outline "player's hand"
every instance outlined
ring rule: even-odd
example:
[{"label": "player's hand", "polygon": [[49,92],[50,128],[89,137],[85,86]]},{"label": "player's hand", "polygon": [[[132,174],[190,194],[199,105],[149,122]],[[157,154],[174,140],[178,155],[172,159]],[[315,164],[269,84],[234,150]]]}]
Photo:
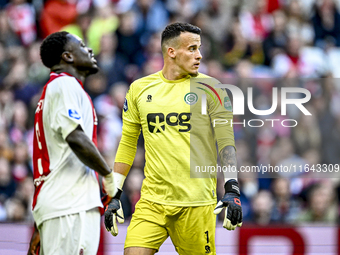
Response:
[{"label": "player's hand", "polygon": [[223,197],[218,203],[215,209],[214,210],[214,214],[218,214],[223,210],[221,209],[226,208],[225,213],[224,221],[223,223],[223,227],[229,230],[235,230],[237,226],[240,227],[242,226],[242,209],[240,199],[240,193],[237,181],[232,179],[232,180],[227,181],[224,186],[225,188],[225,194]]},{"label": "player's hand", "polygon": [[124,223],[124,216],[121,203],[120,198],[122,191],[123,190],[118,189],[118,191],[116,195],[112,198],[112,200],[106,208],[104,213],[105,219],[104,221],[106,229],[109,233],[110,231],[113,236],[117,236],[118,234],[117,219],[119,223]]},{"label": "player's hand", "polygon": [[117,191],[116,185],[114,179],[114,173],[112,170],[111,173],[105,176],[104,175],[103,182],[103,188],[108,195],[109,196],[113,198]]},{"label": "player's hand", "polygon": [[39,254],[40,246],[40,235],[38,230],[35,224],[35,229],[32,235],[29,247],[27,254],[28,255],[37,255]]}]

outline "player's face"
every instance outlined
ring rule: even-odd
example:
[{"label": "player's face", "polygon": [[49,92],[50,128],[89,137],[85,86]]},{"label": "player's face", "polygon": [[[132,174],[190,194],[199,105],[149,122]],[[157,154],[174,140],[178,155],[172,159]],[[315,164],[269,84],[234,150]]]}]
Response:
[{"label": "player's face", "polygon": [[177,65],[181,70],[182,74],[185,75],[198,76],[198,70],[202,56],[200,52],[201,40],[200,35],[188,32],[180,33],[177,43],[176,52],[176,56],[175,60]]},{"label": "player's face", "polygon": [[67,34],[69,40],[67,46],[67,50],[72,54],[73,60],[73,66],[79,71],[83,71],[88,75],[93,74],[98,72],[98,70],[97,61],[95,60],[93,52],[91,48],[86,47],[83,41],[77,36],[71,34]]}]

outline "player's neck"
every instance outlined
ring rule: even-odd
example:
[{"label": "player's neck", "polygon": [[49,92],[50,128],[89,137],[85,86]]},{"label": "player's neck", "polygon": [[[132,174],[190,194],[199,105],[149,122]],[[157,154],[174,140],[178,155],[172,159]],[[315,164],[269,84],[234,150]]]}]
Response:
[{"label": "player's neck", "polygon": [[188,74],[186,73],[181,72],[175,68],[172,68],[165,65],[162,70],[162,73],[165,79],[170,80],[178,80],[184,78],[188,76]]},{"label": "player's neck", "polygon": [[84,83],[85,79],[85,75],[79,72],[71,66],[56,66],[51,68],[51,71],[59,74],[63,72],[65,72],[73,76],[79,80],[83,83]]}]

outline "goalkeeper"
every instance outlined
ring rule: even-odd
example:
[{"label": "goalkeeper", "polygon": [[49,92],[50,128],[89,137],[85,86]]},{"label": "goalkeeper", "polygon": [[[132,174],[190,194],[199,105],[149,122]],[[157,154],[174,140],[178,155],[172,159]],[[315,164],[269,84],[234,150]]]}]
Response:
[{"label": "goalkeeper", "polygon": [[[114,236],[118,234],[116,219],[120,223],[124,221],[120,200],[121,189],[135,157],[138,137],[142,128],[145,142],[146,160],[144,172],[145,176],[141,192],[141,198],[138,202],[127,232],[124,255],[137,254],[155,254],[163,242],[170,236],[176,250],[180,254],[216,254],[215,241],[216,215],[226,208],[223,226],[229,230],[242,226],[242,210],[239,198],[240,194],[236,174],[225,173],[225,196],[216,204],[216,178],[192,178],[195,177],[208,177],[193,172],[194,166],[216,166],[217,160],[216,141],[222,166],[236,168],[236,157],[233,128],[228,124],[213,125],[213,120],[217,119],[232,120],[232,113],[228,96],[225,90],[215,88],[214,84],[210,84],[213,79],[198,72],[201,59],[200,47],[201,45],[200,28],[187,23],[175,23],[167,26],[163,32],[161,44],[164,60],[164,67],[161,71],[138,80],[131,84],[124,103],[123,122],[123,132],[117,153],[114,166],[116,185],[119,189],[111,204],[107,208],[105,214],[105,226]],[[202,97],[207,99],[206,114],[201,114]],[[195,86],[189,86],[195,82]]]}]

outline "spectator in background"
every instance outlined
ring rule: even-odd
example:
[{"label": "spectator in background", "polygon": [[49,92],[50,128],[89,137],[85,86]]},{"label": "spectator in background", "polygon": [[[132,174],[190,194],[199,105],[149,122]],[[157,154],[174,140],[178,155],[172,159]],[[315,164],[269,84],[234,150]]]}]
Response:
[{"label": "spectator in background", "polygon": [[14,105],[14,111],[13,115],[12,124],[10,128],[9,129],[9,134],[11,141],[15,144],[25,141],[25,137],[27,130],[27,122],[28,114],[26,105],[21,101],[16,101]]},{"label": "spectator in background", "polygon": [[287,21],[285,13],[281,10],[280,10],[273,12],[274,25],[273,29],[266,38],[263,43],[263,49],[265,57],[265,64],[269,66],[271,65],[271,61],[275,55],[280,54],[278,53],[283,53],[287,45],[288,40],[288,36],[286,32],[286,21]]},{"label": "spectator in background", "polygon": [[[212,25],[212,19],[208,14],[206,11],[201,10],[194,16],[191,23],[201,28],[202,28],[201,40],[202,42],[201,52],[205,59],[212,60],[218,60],[218,62],[221,58],[221,49],[219,44],[218,44],[216,39],[214,38],[213,33],[214,29],[210,29],[210,27],[208,27]],[[202,61],[205,62],[205,60]],[[219,76],[214,76],[217,77]]]},{"label": "spectator in background", "polygon": [[137,31],[137,18],[133,12],[128,12],[121,15],[120,21],[120,25],[117,31],[117,37],[118,41],[117,52],[122,54],[123,56],[127,58],[130,64],[134,64],[141,67],[145,60],[143,53],[143,48],[140,40],[141,38],[141,32]]},{"label": "spectator in background", "polygon": [[6,199],[7,199],[13,196],[15,192],[17,185],[13,178],[12,173],[11,175],[11,170],[9,162],[6,158],[0,158],[0,203],[4,203]]},{"label": "spectator in background", "polygon": [[240,20],[241,30],[245,38],[249,41],[262,41],[268,34],[272,28],[273,24],[272,16],[268,12],[268,0],[256,0],[253,10],[240,13],[239,20]]},{"label": "spectator in background", "polygon": [[42,84],[46,82],[48,80],[49,76],[49,71],[45,68],[41,62],[40,57],[40,46],[41,42],[35,42],[33,43],[32,43],[28,50],[28,67],[27,74],[28,82],[32,84]]},{"label": "spectator in background", "polygon": [[7,89],[5,90],[0,90],[0,126],[3,130],[7,128],[11,125],[12,118],[14,110],[14,94],[12,90]]},{"label": "spectator in background", "polygon": [[98,8],[94,11],[94,15],[91,13],[87,13],[77,16],[77,22],[62,28],[61,30],[71,33],[75,32],[74,34],[85,40],[88,44],[90,48],[92,48],[95,55],[100,52],[100,46],[101,38],[104,34],[113,33],[117,30],[119,23],[118,17],[114,14],[113,5],[109,4],[108,5]]},{"label": "spectator in background", "polygon": [[292,134],[295,147],[297,154],[301,155],[310,149],[317,149],[317,151],[320,147],[321,141],[321,135],[320,130],[317,124],[317,121],[315,112],[314,110],[313,112],[311,108],[308,108],[312,115],[308,115],[300,114],[300,118],[298,120],[299,125],[292,129]]},{"label": "spectator in background", "polygon": [[32,174],[32,170],[28,161],[28,151],[27,144],[23,142],[20,142],[14,145],[14,156],[11,168],[12,168],[12,172],[14,179],[18,182],[20,182],[24,180],[27,176],[31,176]]},{"label": "spectator in background", "polygon": [[314,31],[312,26],[308,21],[309,16],[304,13],[304,9],[302,8],[306,8],[304,1],[296,0],[291,0],[286,8],[287,17],[285,26],[287,31],[288,35],[294,35],[299,34],[304,44],[308,45],[312,45],[313,43],[314,35]]},{"label": "spectator in background", "polygon": [[143,76],[151,74],[161,70],[163,66],[163,58],[160,47],[159,46],[161,42],[160,43],[160,38],[161,38],[159,33],[155,33],[151,35],[149,40],[147,44],[144,49],[144,53],[146,60],[144,64],[142,72],[143,72]]},{"label": "spectator in background", "polygon": [[117,83],[112,86],[110,90],[109,95],[104,95],[97,97],[94,103],[95,107],[96,107],[100,125],[98,131],[98,147],[100,151],[103,155],[109,165],[113,165],[116,152],[121,137],[122,129],[122,122],[121,117],[122,113],[122,109],[124,102],[126,93],[128,89],[128,85],[124,83]]},{"label": "spectator in background", "polygon": [[[279,166],[288,166],[293,165],[298,166],[303,165],[306,163],[305,162],[300,156],[296,154],[295,150],[296,150],[291,139],[286,137],[287,138],[281,138],[277,141],[277,145],[280,151],[281,159],[278,163]],[[280,177],[285,177],[287,178],[291,177],[295,177],[300,174],[299,173],[287,172],[279,172]]]},{"label": "spectator in background", "polygon": [[[22,55],[18,56],[13,59],[13,64],[8,75],[4,78],[3,83],[6,89],[11,89],[14,93],[14,98],[23,102],[28,106],[32,97],[40,91],[40,87],[39,84],[32,83],[27,79],[28,73],[28,63],[25,57],[26,53],[23,48],[17,48]],[[11,49],[14,51],[17,49]]]},{"label": "spectator in background", "polygon": [[174,16],[176,16],[176,20],[180,20],[183,22],[190,22],[195,15],[200,11],[206,8],[207,7],[207,3],[205,1],[201,0],[166,0],[166,6],[168,11]]},{"label": "spectator in background", "polygon": [[11,0],[9,5],[8,4],[6,8],[6,13],[9,25],[11,29],[18,37],[23,46],[29,46],[33,42],[34,42],[37,36],[35,21],[35,13],[34,9],[32,5],[26,2],[26,0]]},{"label": "spectator in background", "polygon": [[42,32],[42,37],[44,38],[48,35],[52,33],[60,31],[63,27],[72,23],[75,21],[78,14],[76,7],[76,4],[70,1],[66,0],[47,0],[42,11],[41,15],[40,24]]},{"label": "spectator in background", "polygon": [[[0,69],[0,83],[2,83],[2,81],[8,72],[10,68],[10,63],[7,56],[6,48],[5,48],[3,43],[0,42],[0,64],[1,62]],[[1,32],[1,24],[0,26],[0,34]]]},{"label": "spectator in background", "polygon": [[305,48],[304,42],[301,38],[300,34],[296,34],[294,35],[290,35],[287,45],[286,52],[277,55],[273,58],[272,63],[272,67],[275,74],[279,77],[286,77],[290,78],[305,77],[303,78],[312,77],[317,77],[324,74],[327,65],[325,62],[325,56],[323,52],[317,48]]},{"label": "spectator in background", "polygon": [[168,23],[168,12],[165,7],[162,1],[158,0],[136,0],[135,4],[132,8],[133,13],[135,14],[136,20],[137,30],[141,35],[141,42],[144,47],[148,43],[149,38],[153,33],[160,32]]},{"label": "spectator in background", "polygon": [[14,153],[10,144],[10,141],[9,136],[7,130],[7,129],[2,128],[4,129],[0,129],[0,158],[2,158],[2,157],[10,161],[11,159],[12,161],[13,155]]},{"label": "spectator in background", "polygon": [[310,187],[309,191],[307,195],[307,208],[302,212],[298,215],[297,222],[300,223],[306,222],[310,222],[337,223],[337,206],[335,202],[334,195],[334,188],[333,184],[329,181],[324,181],[326,182],[316,184]]},{"label": "spectator in background", "polygon": [[31,211],[31,207],[34,191],[33,179],[32,176],[29,176],[24,179],[19,183],[15,196],[20,199],[23,204],[25,208],[25,220],[27,220],[33,222],[33,216]]},{"label": "spectator in background", "polygon": [[319,0],[321,1],[316,1],[315,6],[315,13],[311,20],[314,28],[315,36],[314,41],[315,45],[322,48],[326,48],[328,44],[339,47],[340,45],[340,15],[335,5],[334,0]]},{"label": "spectator in background", "polygon": [[127,58],[122,54],[117,51],[117,43],[118,45],[117,36],[113,33],[108,33],[102,35],[100,43],[100,51],[96,58],[98,62],[98,65],[103,73],[107,76],[107,82],[110,86],[117,82],[123,82],[127,81],[126,72],[126,68],[128,64]]},{"label": "spectator in background", "polygon": [[239,21],[235,20],[232,24],[231,30],[228,34],[224,42],[225,48],[225,53],[222,61],[223,61],[225,67],[229,68],[234,66],[242,59],[247,59],[256,61],[255,60],[259,58],[262,59],[262,48],[258,53],[257,51],[253,52],[253,50],[250,45],[249,41],[245,38],[242,32],[242,27]]},{"label": "spectator in background", "polygon": [[[252,213],[251,202],[254,197],[259,191],[259,182],[257,178],[257,173],[253,172],[245,172],[241,173],[241,171],[238,176],[238,179],[240,183],[241,190],[241,194],[240,198],[242,206],[243,219],[246,221],[250,221],[252,216]],[[248,161],[244,161],[241,163],[237,165],[242,166],[247,166],[251,167],[255,165],[252,162]],[[238,159],[240,151],[238,146]],[[240,145],[238,142],[236,145]],[[242,144],[241,146],[241,151],[242,149]]]},{"label": "spectator in background", "polygon": [[282,178],[278,178],[273,180],[272,186],[272,190],[274,197],[274,203],[273,210],[271,218],[272,222],[279,223],[291,223],[295,221],[300,210],[300,204],[297,200],[292,197],[290,190],[290,180]]},{"label": "spectator in background", "polygon": [[89,12],[79,14],[76,18],[75,22],[72,23],[65,26],[61,28],[62,31],[66,31],[72,34],[76,35],[81,38],[82,38],[84,42],[89,43],[88,40],[88,31],[92,21],[93,15],[93,13],[89,11]]},{"label": "spectator in background", "polygon": [[7,220],[13,222],[17,222],[24,221],[25,219],[26,213],[26,209],[23,203],[19,198],[15,197],[8,199],[5,204],[7,217]]},{"label": "spectator in background", "polygon": [[251,207],[252,205],[252,217],[251,222],[258,225],[265,226],[271,223],[271,219],[272,211],[274,203],[272,196],[270,192],[265,190],[261,190],[253,197]]},{"label": "spectator in background", "polygon": [[106,93],[108,89],[107,77],[101,72],[98,72],[98,73],[87,78],[87,79],[85,83],[85,87],[87,92],[93,101],[96,97],[97,97],[104,93]]}]

